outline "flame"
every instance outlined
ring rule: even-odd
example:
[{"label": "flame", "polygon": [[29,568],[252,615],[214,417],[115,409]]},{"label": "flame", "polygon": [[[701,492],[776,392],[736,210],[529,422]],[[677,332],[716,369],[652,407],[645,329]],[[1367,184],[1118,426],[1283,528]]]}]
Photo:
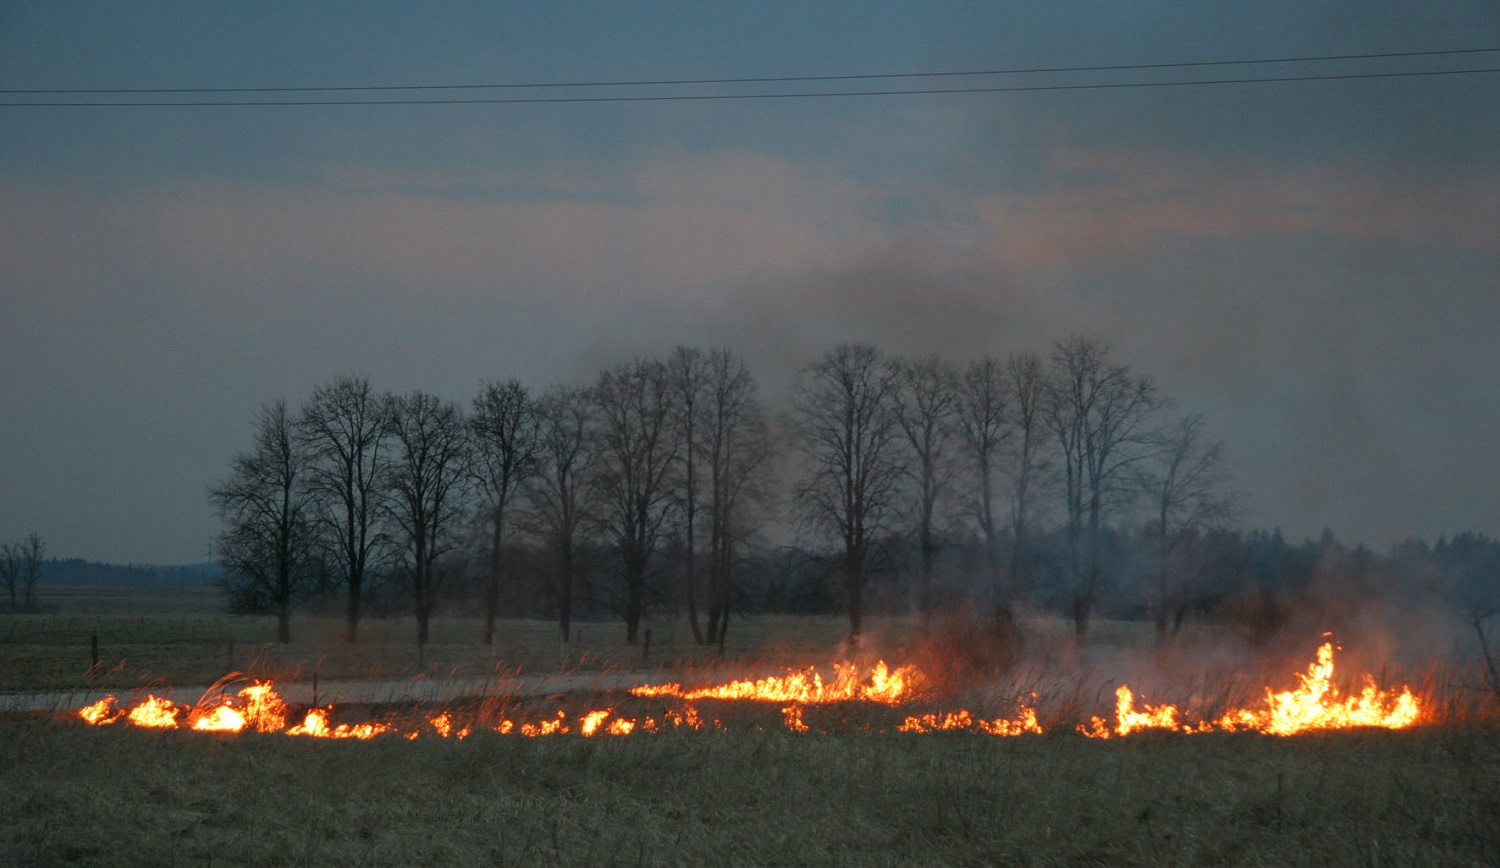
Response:
[{"label": "flame", "polygon": [[79,710],[78,715],[85,721],[91,725],[106,725],[114,723],[123,716],[124,712],[119,709],[114,696],[109,695],[100,700]]},{"label": "flame", "polygon": [[[922,677],[912,666],[891,669],[882,661],[865,674],[851,663],[834,664],[834,677],[826,682],[816,668],[790,671],[786,676],[736,681],[688,690],[677,684],[636,687],[633,696],[672,700],[658,716],[618,716],[614,707],[591,710],[572,720],[563,709],[539,721],[476,719],[462,724],[449,709],[428,717],[395,722],[331,723],[333,707],[307,709],[301,722],[288,727],[289,708],[268,682],[256,682],[234,694],[190,709],[152,695],[126,711],[111,695],[76,711],[80,719],[91,725],[108,725],[124,719],[133,726],[221,732],[254,731],[315,738],[366,739],[389,734],[414,739],[424,732],[461,740],[481,726],[502,735],[534,737],[575,734],[581,737],[618,736],[675,729],[724,729],[722,721],[700,715],[695,700],[778,702],[785,728],[795,733],[810,732],[802,716],[807,705],[853,702],[899,705],[912,698]],[[1152,729],[1189,734],[1213,731],[1250,731],[1283,736],[1312,730],[1357,727],[1405,728],[1423,720],[1419,704],[1407,686],[1396,692],[1382,691],[1367,674],[1359,694],[1342,698],[1333,684],[1333,644],[1325,641],[1295,689],[1278,693],[1266,688],[1264,708],[1234,709],[1215,719],[1196,720],[1175,706],[1142,704],[1126,684],[1117,689],[1113,721],[1096,716],[1075,729],[1092,738],[1117,738]],[[1024,701],[1014,718],[984,719],[967,710],[909,715],[895,729],[904,733],[965,731],[1005,737],[1043,733],[1033,704]]]},{"label": "flame", "polygon": [[258,681],[238,692],[238,698],[244,702],[243,712],[248,723],[253,724],[257,732],[266,733],[280,732],[286,725],[287,706],[274,691],[271,683]]},{"label": "flame", "polygon": [[191,728],[198,731],[239,732],[243,730],[247,723],[246,716],[241,712],[224,703],[214,708],[211,712],[194,716],[191,720]]},{"label": "flame", "polygon": [[189,717],[191,728],[201,731],[238,732],[252,726],[258,732],[275,733],[285,728],[286,705],[273,690],[271,684],[259,681],[239,691],[234,698],[221,697],[218,705],[208,709],[194,708]]},{"label": "flame", "polygon": [[1417,701],[1406,685],[1395,695],[1379,690],[1370,675],[1364,675],[1364,687],[1358,695],[1340,700],[1339,692],[1331,683],[1334,670],[1332,642],[1326,642],[1318,649],[1316,662],[1310,665],[1307,674],[1298,674],[1298,689],[1276,693],[1267,688],[1265,709],[1231,711],[1218,721],[1219,727],[1231,731],[1244,729],[1283,736],[1314,730],[1363,727],[1406,728],[1418,722],[1421,715]]},{"label": "flame", "polygon": [[384,724],[372,723],[328,725],[328,710],[314,708],[308,711],[302,723],[285,731],[287,735],[342,739],[347,738],[366,740],[392,731],[391,727]]},{"label": "flame", "polygon": [[995,736],[1012,737],[1027,734],[1043,734],[1034,708],[1023,706],[1015,720],[1000,718],[989,720],[977,718],[967,710],[942,714],[930,713],[919,716],[908,716],[896,729],[901,732],[924,733],[939,731],[974,731]]},{"label": "flame", "polygon": [[1076,730],[1092,738],[1108,738],[1116,736],[1126,736],[1135,731],[1147,729],[1177,730],[1188,734],[1208,731],[1212,728],[1205,723],[1196,726],[1180,723],[1178,719],[1179,710],[1176,706],[1170,705],[1155,706],[1143,705],[1140,711],[1135,710],[1133,693],[1125,684],[1116,689],[1116,724],[1112,730],[1102,718],[1092,717],[1089,725],[1079,725]]},{"label": "flame", "polygon": [[177,719],[180,709],[168,700],[149,695],[146,701],[131,709],[127,717],[130,723],[137,726],[151,728],[173,728],[177,726]]},{"label": "flame", "polygon": [[1117,704],[1113,729],[1101,718],[1093,717],[1088,725],[1079,725],[1078,731],[1094,739],[1124,736],[1141,729],[1167,729],[1189,734],[1214,731],[1253,731],[1271,735],[1286,736],[1315,730],[1372,727],[1399,729],[1414,725],[1422,718],[1419,705],[1407,686],[1397,694],[1381,691],[1367,673],[1364,677],[1365,685],[1359,695],[1340,699],[1339,691],[1332,685],[1334,648],[1332,642],[1325,642],[1318,648],[1316,661],[1310,665],[1307,673],[1298,675],[1299,685],[1296,689],[1277,693],[1267,688],[1264,708],[1232,710],[1216,720],[1189,724],[1180,722],[1178,707],[1170,705],[1134,707],[1134,696],[1126,685],[1116,690]]},{"label": "flame", "polygon": [[[470,726],[455,727],[452,716],[449,712],[445,711],[429,719],[429,722],[439,735],[444,738],[453,737],[460,739],[468,737],[472,731]],[[418,735],[414,732],[408,734],[408,738],[414,738]]]},{"label": "flame", "polygon": [[785,676],[772,676],[754,680],[740,680],[721,685],[685,691],[679,683],[638,687],[631,690],[632,695],[644,697],[669,696],[691,701],[705,699],[765,701],[803,705],[856,701],[867,701],[895,705],[907,698],[917,679],[917,670],[910,665],[891,670],[883,660],[878,662],[866,678],[861,678],[858,665],[850,663],[833,663],[835,674],[832,682],[824,682],[816,667],[794,671]]}]

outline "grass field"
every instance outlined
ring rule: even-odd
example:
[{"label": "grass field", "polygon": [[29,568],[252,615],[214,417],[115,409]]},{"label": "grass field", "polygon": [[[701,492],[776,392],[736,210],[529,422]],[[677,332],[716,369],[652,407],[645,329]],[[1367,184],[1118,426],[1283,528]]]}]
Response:
[{"label": "grass field", "polygon": [[[694,645],[688,625],[679,621],[645,622],[642,627],[651,631],[651,645],[626,646],[622,622],[575,623],[570,643],[561,643],[556,624],[538,621],[501,621],[494,646],[482,644],[483,622],[476,618],[440,617],[433,620],[431,641],[418,652],[415,621],[411,617],[367,618],[361,621],[359,643],[344,641],[345,621],[338,616],[296,616],[291,645],[275,644],[275,621],[267,616],[225,616],[221,594],[213,588],[116,588],[62,587],[49,590],[45,602],[56,611],[45,615],[0,615],[0,691],[70,689],[87,685],[114,688],[212,683],[229,671],[282,680],[311,678],[315,671],[323,679],[406,677],[421,674],[438,677],[486,677],[497,670],[545,671],[711,666],[720,661],[719,649]],[[832,659],[848,630],[842,619],[767,616],[732,620],[723,660],[797,663]],[[907,632],[904,618],[875,624],[870,644],[895,650]],[[94,639],[98,646],[99,666],[93,667]]]},{"label": "grass field", "polygon": [[[333,742],[248,733],[228,736],[127,727],[90,728],[62,713],[0,717],[0,865],[62,864],[981,865],[1500,865],[1500,736],[1491,699],[1466,691],[1462,678],[1435,669],[1418,688],[1426,701],[1441,704],[1443,724],[1396,732],[1358,731],[1283,738],[1246,734],[1179,735],[1160,732],[1095,742],[1057,724],[1044,736],[1000,738],[970,733],[904,734],[891,731],[893,709],[863,706],[808,708],[809,734],[787,732],[775,707],[738,711],[723,705],[729,728],[587,739],[575,735],[530,739],[481,731],[464,740],[379,738],[366,742]],[[0,690],[209,683],[231,669],[281,677],[469,676],[496,670],[588,671],[643,667],[710,679],[719,653],[694,647],[682,625],[654,622],[652,654],[625,645],[620,624],[581,624],[579,641],[562,646],[551,624],[508,622],[496,647],[482,646],[477,620],[440,619],[433,642],[418,659],[410,619],[369,619],[358,647],[346,645],[338,618],[298,618],[291,647],[273,646],[271,620],[223,616],[214,592],[58,590],[52,615],[9,616],[0,626]],[[1096,640],[1112,654],[1096,659],[1069,646],[1063,624],[1027,622],[1029,656],[1006,674],[949,699],[1005,714],[1018,694],[1033,692],[1045,722],[1067,721],[1108,707],[1112,659],[1149,658],[1149,635],[1138,625],[1101,623]],[[725,653],[728,665],[827,662],[848,653],[840,618],[755,618],[735,622]],[[921,657],[906,619],[876,620],[864,656]],[[1181,693],[1213,704],[1241,684],[1222,672],[1184,681]],[[99,638],[101,666],[89,669],[89,641]],[[1262,668],[1284,674],[1280,659]]]},{"label": "grass field", "polygon": [[805,736],[782,731],[672,732],[616,739],[525,739],[481,733],[462,741],[428,739],[330,743],[266,736],[206,737],[194,733],[91,729],[27,717],[0,722],[0,861],[5,864],[578,865],[1495,865],[1500,859],[1500,745],[1493,730],[1455,729],[1352,733],[1288,739],[1243,735],[1196,737],[1154,736],[1098,743],[1073,734],[1007,739],[962,734]]}]

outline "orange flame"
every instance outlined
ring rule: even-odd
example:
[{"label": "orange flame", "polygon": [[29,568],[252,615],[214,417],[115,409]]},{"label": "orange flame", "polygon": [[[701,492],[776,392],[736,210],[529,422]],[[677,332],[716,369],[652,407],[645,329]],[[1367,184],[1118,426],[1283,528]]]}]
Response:
[{"label": "orange flame", "polygon": [[393,731],[387,724],[372,723],[328,725],[328,711],[314,708],[308,711],[302,723],[285,731],[287,735],[342,739],[347,738],[365,740]]},{"label": "orange flame", "polygon": [[1370,676],[1364,675],[1365,686],[1359,695],[1342,699],[1332,683],[1334,668],[1332,642],[1326,642],[1318,649],[1316,662],[1310,665],[1307,673],[1298,675],[1298,689],[1278,693],[1266,689],[1266,704],[1264,709],[1235,709],[1212,721],[1187,724],[1179,722],[1179,710],[1173,705],[1134,707],[1134,696],[1124,684],[1116,691],[1117,705],[1113,729],[1102,718],[1094,717],[1087,726],[1079,725],[1078,731],[1094,739],[1124,736],[1141,729],[1168,729],[1190,734],[1213,731],[1256,731],[1264,734],[1284,736],[1315,730],[1366,727],[1401,729],[1417,723],[1421,717],[1419,705],[1407,686],[1397,694],[1380,691]]},{"label": "orange flame", "polygon": [[83,720],[91,725],[106,725],[114,723],[125,714],[118,707],[114,696],[110,695],[98,701],[79,710],[78,714]]},{"label": "orange flame", "polygon": [[1417,701],[1406,685],[1395,695],[1379,690],[1369,675],[1364,676],[1364,686],[1359,695],[1340,700],[1339,692],[1331,683],[1334,670],[1332,643],[1325,642],[1318,650],[1316,662],[1310,665],[1307,674],[1299,674],[1299,688],[1277,694],[1266,690],[1266,708],[1258,710],[1235,710],[1223,716],[1217,723],[1221,728],[1231,731],[1245,729],[1283,736],[1314,730],[1363,727],[1406,728],[1418,722],[1421,714]]},{"label": "orange flame", "polygon": [[[230,697],[189,709],[153,695],[126,711],[111,695],[78,710],[78,717],[90,725],[109,725],[123,719],[135,726],[225,732],[255,731],[317,738],[368,739],[388,734],[414,739],[424,732],[447,738],[466,738],[479,725],[502,735],[533,737],[574,734],[586,737],[655,733],[667,729],[724,729],[719,719],[705,719],[693,702],[700,699],[779,702],[785,728],[799,734],[811,731],[803,719],[805,705],[868,701],[895,706],[911,699],[922,676],[911,666],[891,669],[882,661],[862,677],[856,664],[834,663],[834,677],[826,682],[814,667],[783,675],[686,690],[679,684],[637,687],[629,692],[638,697],[666,697],[676,701],[657,717],[616,716],[614,707],[589,711],[572,721],[564,709],[536,723],[505,720],[460,724],[451,710],[407,723],[330,723],[333,707],[308,709],[301,723],[288,727],[288,707],[269,683],[257,682]],[[1193,722],[1174,705],[1142,705],[1127,685],[1117,688],[1113,722],[1095,716],[1076,730],[1093,738],[1123,737],[1142,730],[1159,729],[1188,734],[1212,731],[1252,731],[1282,736],[1318,729],[1361,727],[1403,728],[1421,722],[1422,712],[1408,687],[1396,693],[1381,691],[1367,674],[1360,694],[1344,698],[1333,685],[1333,645],[1325,642],[1307,672],[1298,676],[1298,688],[1278,693],[1266,689],[1265,708],[1232,710],[1216,719]],[[967,731],[1005,737],[1043,733],[1035,708],[1023,703],[1014,719],[984,719],[967,710],[906,716],[897,732]]]},{"label": "orange flame", "polygon": [[942,714],[930,713],[918,716],[908,716],[896,729],[901,732],[924,733],[939,731],[973,731],[996,736],[1013,737],[1025,734],[1043,734],[1035,710],[1028,706],[1023,706],[1015,720],[1000,718],[989,720],[977,718],[967,710]]},{"label": "orange flame", "polygon": [[130,723],[137,726],[151,728],[172,728],[177,726],[177,719],[180,709],[168,700],[162,699],[149,694],[147,700],[131,709],[127,717]]},{"label": "orange flame", "polygon": [[638,687],[631,690],[632,695],[644,697],[667,696],[688,700],[713,699],[796,703],[801,705],[856,701],[868,701],[894,705],[909,697],[917,678],[917,670],[910,665],[891,670],[882,659],[870,672],[867,678],[861,678],[858,665],[850,663],[833,663],[835,674],[832,682],[825,682],[815,667],[794,671],[785,676],[772,676],[754,680],[740,680],[721,685],[685,691],[679,683]]}]

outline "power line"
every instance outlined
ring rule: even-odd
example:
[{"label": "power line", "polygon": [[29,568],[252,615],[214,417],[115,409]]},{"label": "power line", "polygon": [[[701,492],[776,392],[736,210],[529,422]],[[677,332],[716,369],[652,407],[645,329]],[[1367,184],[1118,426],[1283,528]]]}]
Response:
[{"label": "power line", "polygon": [[[262,107],[564,104],[727,101],[1037,92],[1156,88],[1389,79],[1500,73],[1500,67],[1455,69],[1176,80],[832,91],[776,91],[752,93],[641,94],[617,96],[447,97],[358,99],[194,100],[0,101],[0,107],[65,108]],[[898,73],[841,76],[534,84],[528,85],[434,85],[301,88],[60,90],[0,90],[1,95],[103,95],[195,93],[272,93],[536,88],[564,88],[769,83],[807,83],[825,81],[1133,70],[1485,53],[1500,49],[1467,49],[1446,51],[1251,60],[959,72]]]},{"label": "power line", "polygon": [[587,88],[789,83],[931,78],[1149,70],[1367,60],[1466,55],[1500,52],[1500,47],[1420,51],[1283,57],[1273,58],[1126,64],[895,73],[681,79],[619,80],[518,83],[268,87],[39,89],[0,89],[0,95],[83,95],[284,93],[339,92],[384,92],[446,90]]}]

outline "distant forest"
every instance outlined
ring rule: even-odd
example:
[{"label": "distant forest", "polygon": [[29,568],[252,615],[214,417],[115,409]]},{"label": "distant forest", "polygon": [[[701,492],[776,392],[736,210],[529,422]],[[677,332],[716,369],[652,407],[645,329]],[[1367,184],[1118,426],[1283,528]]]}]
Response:
[{"label": "distant forest", "polygon": [[193,586],[214,584],[222,573],[219,567],[213,564],[162,566],[158,565],[124,565],[87,561],[80,559],[49,559],[44,562],[42,577],[45,584],[80,585],[168,586]]}]

